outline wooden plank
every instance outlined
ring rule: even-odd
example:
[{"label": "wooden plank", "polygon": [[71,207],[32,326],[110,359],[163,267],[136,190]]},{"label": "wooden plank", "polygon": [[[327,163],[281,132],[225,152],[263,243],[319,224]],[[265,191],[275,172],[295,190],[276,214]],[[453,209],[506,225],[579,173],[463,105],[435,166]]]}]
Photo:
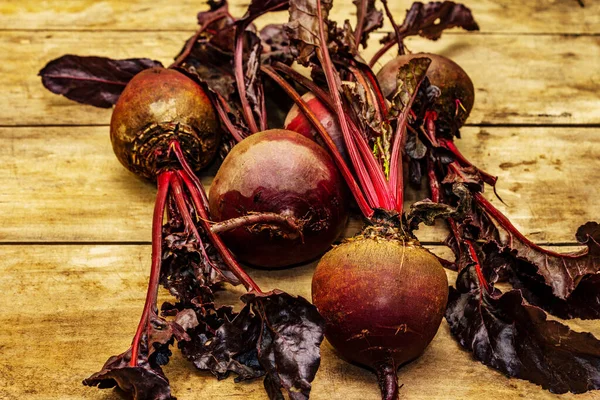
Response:
[{"label": "wooden plank", "polygon": [[[207,8],[203,2],[184,0],[176,2],[164,2],[159,5],[149,0],[120,1],[116,0],[51,0],[42,2],[15,0],[7,0],[0,5],[0,26],[4,29],[33,30],[56,29],[84,29],[105,30],[109,29],[130,30],[169,30],[194,29],[196,12]],[[556,33],[584,34],[600,32],[600,4],[592,0],[585,1],[587,7],[581,8],[575,0],[554,0],[550,1],[536,0],[522,2],[515,0],[494,0],[470,1],[463,2],[471,8],[483,32]],[[355,18],[355,9],[337,1],[331,14],[333,19],[339,21],[349,18],[354,24]],[[402,21],[406,10],[412,5],[412,0],[390,1],[390,7],[396,19]],[[248,0],[230,2],[230,12],[235,16],[243,15],[249,3]],[[258,22],[259,26],[269,23],[284,21],[288,13],[261,18]]]},{"label": "wooden plank", "polygon": [[[407,42],[411,50],[437,52],[455,59],[471,76],[476,88],[475,106],[468,123],[476,124],[600,124],[600,117],[597,94],[600,89],[600,37],[484,35],[453,35],[436,42],[413,38]],[[179,32],[156,32],[134,33],[110,32],[6,32],[0,38],[0,52],[14,55],[0,64],[0,73],[4,80],[4,95],[0,99],[0,125],[89,124],[107,124],[110,119],[110,110],[81,105],[49,92],[42,86],[37,73],[48,61],[67,53],[107,56],[115,58],[146,57],[157,59],[168,65],[191,33]],[[378,47],[376,42],[380,36],[375,35],[365,54],[369,58]],[[390,51],[382,61],[392,58],[394,53]]]},{"label": "wooden plank", "polygon": [[[108,356],[124,351],[129,345],[141,311],[150,258],[150,246],[22,246],[0,246],[0,283],[3,289],[0,293],[0,322],[5,329],[0,330],[0,341],[4,362],[0,364],[0,398],[8,400],[28,398],[32,400],[69,399],[122,399],[114,390],[100,390],[81,386],[81,380],[100,368]],[[522,398],[531,399],[597,399],[598,393],[556,396],[526,381],[508,378],[476,361],[453,340],[444,321],[432,344],[421,358],[400,370],[400,380],[404,385],[401,391],[402,398],[407,400],[442,399]],[[170,379],[174,393],[179,399],[220,399],[239,398],[257,400],[267,398],[260,381],[235,384],[232,378],[219,382],[208,373],[198,373],[175,349],[173,359],[164,369]],[[313,386],[312,399],[377,400],[379,396],[375,376],[363,368],[348,364],[337,357],[329,344],[322,345],[322,364]],[[269,271],[248,270],[264,289],[277,288],[310,298],[310,284],[314,264],[289,270]],[[600,334],[600,323],[596,321],[579,322],[571,321],[572,328]],[[226,302],[237,302],[235,293],[229,293]]]},{"label": "wooden plank", "polygon": [[[0,242],[106,241],[110,242],[149,241],[155,189],[153,184],[140,180],[123,168],[112,153],[107,127],[23,127],[0,129],[5,151],[0,153],[0,171],[4,189],[0,195]],[[574,242],[574,233],[579,225],[600,216],[600,187],[593,181],[600,166],[600,137],[598,128],[490,128],[468,127],[463,129],[463,138],[457,143],[466,156],[482,168],[499,177],[498,192],[508,206],[501,204],[489,191],[488,196],[526,235],[541,243]],[[424,228],[417,232],[422,241],[439,243],[445,236],[445,229],[439,228]],[[408,190],[407,204],[428,195],[425,191],[418,193]],[[352,235],[361,224],[358,219],[354,219],[345,235]],[[214,170],[204,176],[205,185],[210,183]]]}]

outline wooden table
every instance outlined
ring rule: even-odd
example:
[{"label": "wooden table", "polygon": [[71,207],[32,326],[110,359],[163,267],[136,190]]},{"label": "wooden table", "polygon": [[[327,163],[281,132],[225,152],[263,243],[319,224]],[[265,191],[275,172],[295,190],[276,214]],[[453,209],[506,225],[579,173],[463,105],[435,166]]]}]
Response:
[{"label": "wooden table", "polygon": [[[127,349],[142,308],[149,265],[151,211],[156,188],[125,171],[113,156],[108,135],[110,111],[79,105],[45,91],[36,74],[47,61],[66,53],[124,58],[145,56],[168,63],[195,29],[195,14],[204,4],[190,0],[171,1],[67,0],[31,1],[5,0],[0,3],[0,81],[2,85],[0,100],[1,175],[0,214],[0,399],[118,399],[118,393],[81,386],[81,380],[101,367],[108,356]],[[452,57],[470,74],[476,86],[476,104],[458,147],[479,166],[499,176],[498,191],[508,206],[487,195],[529,238],[559,251],[575,244],[574,233],[579,224],[600,217],[600,187],[596,182],[600,169],[600,1],[584,0],[587,8],[581,8],[576,0],[484,0],[468,2],[481,26],[481,33],[448,32],[436,43],[413,38],[407,42],[411,50],[433,51]],[[473,360],[450,336],[445,322],[424,356],[401,370],[401,399],[525,399],[576,398],[553,395],[526,381],[509,379]],[[176,352],[166,370],[179,399],[267,399],[260,381],[235,385],[232,379],[218,382],[206,373],[198,373]],[[322,365],[314,383],[312,399],[378,399],[378,390],[373,374],[338,359],[330,346],[324,343]],[[310,298],[311,265],[277,272],[249,271],[264,288],[275,287]],[[418,232],[432,250],[442,252],[443,228],[438,227]],[[570,326],[600,335],[599,322],[572,320]],[[349,17],[351,7],[339,0],[332,15],[338,20]],[[395,14],[401,20],[410,1],[392,2]],[[232,1],[232,14],[243,15],[245,1]],[[600,392],[583,394],[576,399],[600,399]],[[373,54],[379,35],[374,35],[366,53]],[[260,25],[287,17],[283,12],[279,17],[259,20]],[[236,292],[224,300],[235,301]]]}]

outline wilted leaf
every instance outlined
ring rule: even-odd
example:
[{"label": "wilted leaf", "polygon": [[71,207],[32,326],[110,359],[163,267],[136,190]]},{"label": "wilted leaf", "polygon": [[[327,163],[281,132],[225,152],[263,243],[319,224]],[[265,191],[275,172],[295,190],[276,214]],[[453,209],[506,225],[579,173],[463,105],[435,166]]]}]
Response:
[{"label": "wilted leaf", "polygon": [[415,202],[410,206],[410,210],[407,216],[407,224],[410,231],[418,229],[418,225],[422,223],[430,226],[434,225],[437,219],[456,218],[462,218],[466,210],[470,209],[471,205],[471,197],[467,188],[464,185],[458,184],[453,185],[453,193],[458,199],[456,207],[448,204],[434,202],[428,199]]},{"label": "wilted leaf", "polygon": [[[322,46],[319,34],[319,23],[317,6],[317,2],[313,0],[290,0],[289,12],[290,16],[289,21],[285,27],[290,38],[298,50],[298,56],[297,61],[304,66],[308,66],[316,48]],[[323,23],[326,24],[329,12],[332,6],[332,0],[321,0],[321,14],[323,19]],[[327,26],[324,33],[327,42]]]},{"label": "wilted leaf", "polygon": [[589,222],[579,228],[576,235],[581,244],[588,246],[580,251],[566,253],[558,253],[537,247],[525,242],[504,227],[500,231],[500,244],[514,252],[515,256],[535,266],[535,271],[545,284],[552,288],[552,293],[560,299],[564,300],[568,298],[575,289],[583,277],[600,273],[600,231],[596,222]]},{"label": "wilted leaf", "polygon": [[366,48],[369,36],[369,34],[383,26],[383,12],[375,8],[375,0],[353,0],[353,4],[357,7],[357,22],[355,31],[360,31],[360,36],[358,41],[362,44],[363,48]]},{"label": "wilted leaf", "polygon": [[587,319],[600,319],[600,274],[586,275],[579,281],[576,287],[566,299],[561,299],[554,294],[551,287],[547,285],[538,273],[538,266],[524,259],[520,258],[509,248],[501,249],[495,241],[491,241],[482,246],[483,259],[482,264],[485,268],[509,280],[513,287],[520,290],[525,298],[530,304],[535,305],[554,315],[564,319],[576,318]]},{"label": "wilted leaf", "polygon": [[260,377],[265,373],[257,359],[256,348],[256,342],[258,338],[260,324],[255,316],[250,313],[250,308],[246,307],[238,314],[233,313],[231,308],[223,307],[216,310],[211,306],[202,309],[198,309],[200,324],[192,330],[187,331],[192,340],[178,344],[186,358],[194,363],[198,369],[210,371],[219,379],[224,379],[232,372],[237,375],[235,382]]},{"label": "wilted leaf", "polygon": [[510,376],[528,380],[556,393],[580,393],[600,388],[600,342],[591,333],[579,333],[556,321],[548,321],[546,315],[541,309],[527,304],[518,289],[502,294],[496,290],[491,294],[486,292],[480,285],[473,267],[463,269],[457,280],[457,289],[451,288],[446,316],[451,331],[462,346],[471,351],[476,359]]},{"label": "wilted leaf", "polygon": [[414,58],[399,68],[397,76],[398,85],[395,93],[391,101],[391,105],[389,109],[389,116],[401,120],[405,120],[410,110],[417,93],[418,88],[425,77],[428,68],[431,63],[431,59],[423,57]]},{"label": "wilted leaf", "polygon": [[[450,28],[459,27],[468,31],[472,31],[479,30],[479,26],[475,21],[471,13],[470,9],[462,4],[449,1],[442,2],[430,2],[425,4],[420,2],[414,2],[411,7],[407,12],[404,22],[399,28],[402,38],[415,35],[419,35],[435,41],[440,38],[443,31]],[[397,40],[395,33],[391,33],[381,40],[382,44]]]},{"label": "wilted leaf", "polygon": [[294,58],[290,44],[290,40],[283,24],[269,24],[259,31],[259,36],[263,43],[263,52],[261,56],[262,63],[271,63],[274,61],[279,61],[289,65],[293,64]]},{"label": "wilted leaf", "polygon": [[265,380],[265,387],[272,400],[280,398],[281,394],[277,395],[277,389],[281,388],[285,390],[290,398],[295,400],[308,399],[311,388],[311,382],[315,378],[320,362],[320,345],[324,337],[324,321],[313,305],[301,297],[294,297],[282,292],[274,292],[267,295],[258,295],[251,293],[241,297],[252,309],[255,314],[260,317],[261,325],[259,339],[257,343],[258,359],[267,373]]},{"label": "wilted leaf", "polygon": [[131,367],[132,348],[128,349],[125,353],[110,357],[101,370],[83,381],[85,386],[96,386],[102,389],[118,386],[122,390],[132,395],[135,400],[176,400],[171,394],[169,383],[160,366],[167,364],[171,353],[169,347],[175,339],[183,341],[190,339],[177,323],[167,321],[152,314],[147,326],[148,334],[144,332],[140,344],[137,365]]},{"label": "wilted leaf", "polygon": [[180,344],[184,355],[200,369],[210,371],[221,379],[233,372],[237,375],[236,381],[255,378],[266,374],[264,385],[270,399],[282,399],[282,388],[293,399],[308,399],[312,383],[320,363],[320,345],[324,336],[324,322],[314,306],[301,297],[294,297],[282,292],[277,291],[261,295],[250,293],[241,298],[247,304],[238,315],[228,310],[204,309],[199,317],[201,323],[188,333],[192,340]]}]

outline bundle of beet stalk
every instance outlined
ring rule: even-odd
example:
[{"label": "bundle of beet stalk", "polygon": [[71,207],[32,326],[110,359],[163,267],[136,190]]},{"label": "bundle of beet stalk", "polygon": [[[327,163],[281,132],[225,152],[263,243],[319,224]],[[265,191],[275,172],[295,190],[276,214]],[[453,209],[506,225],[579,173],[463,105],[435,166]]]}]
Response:
[{"label": "bundle of beet stalk", "polygon": [[[40,72],[45,88],[76,101],[100,107],[114,106],[110,134],[116,156],[127,169],[158,184],[152,231],[152,262],[146,302],[130,349],[109,359],[101,370],[84,380],[84,384],[104,388],[117,386],[136,399],[173,399],[162,365],[167,364],[174,343],[198,369],[212,372],[219,380],[234,372],[237,382],[262,377],[270,399],[307,399],[320,362],[320,345],[325,335],[341,356],[376,372],[383,399],[398,399],[397,368],[419,356],[435,336],[444,315],[455,338],[480,361],[512,377],[524,378],[556,393],[578,393],[600,388],[600,343],[592,334],[575,332],[562,323],[547,318],[546,312],[562,318],[600,318],[600,226],[588,221],[575,235],[584,248],[576,253],[560,254],[542,248],[527,239],[482,194],[486,185],[495,188],[496,178],[468,162],[454,143],[474,104],[474,87],[469,77],[455,62],[437,54],[407,53],[404,38],[419,35],[436,41],[447,28],[479,29],[467,7],[451,2],[414,3],[398,25],[384,0],[380,11],[373,0],[355,0],[357,20],[339,25],[329,19],[331,0],[253,0],[243,18],[231,17],[226,2],[209,2],[210,9],[198,14],[199,27],[168,68],[148,59],[117,60],[66,55],[49,63]],[[239,263],[266,268],[288,267],[320,258],[312,283],[312,302],[280,291],[263,292]],[[431,224],[442,218],[451,232],[446,242],[456,256],[453,262],[437,257],[421,246],[415,233],[421,223]],[[246,287],[240,312],[214,303],[225,283]],[[393,29],[369,63],[360,56],[371,33],[383,26],[384,14]],[[365,220],[363,231],[333,247],[353,208]],[[255,28],[255,19],[269,12],[289,11],[289,23]],[[207,195],[197,175],[218,156],[220,167]],[[404,210],[405,190],[427,184],[431,195]],[[371,67],[395,45],[399,54],[375,75]],[[157,307],[158,285],[167,288],[175,300]],[[459,272],[455,285],[449,289],[444,267]],[[501,281],[514,287],[503,294],[495,285]],[[310,76],[294,68],[294,61],[308,69]]]}]

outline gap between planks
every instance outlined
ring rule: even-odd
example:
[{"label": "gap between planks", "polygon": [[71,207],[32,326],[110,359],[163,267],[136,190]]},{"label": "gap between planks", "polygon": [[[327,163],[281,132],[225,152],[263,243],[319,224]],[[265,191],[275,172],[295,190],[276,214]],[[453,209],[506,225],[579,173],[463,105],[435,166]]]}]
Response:
[{"label": "gap between planks", "polygon": [[[480,123],[465,123],[462,127],[481,127],[516,128],[525,128],[529,127],[534,128],[600,128],[600,123],[519,123],[489,123],[484,122]],[[42,128],[46,127],[51,128],[86,127],[110,127],[110,124],[33,124],[7,125],[0,124],[0,129],[5,128]]]},{"label": "gap between planks", "polygon": [[[0,247],[7,246],[28,246],[32,245],[55,246],[131,246],[149,246],[153,243],[149,241],[17,241],[13,242],[7,241],[0,241]],[[536,245],[551,247],[564,247],[585,246],[580,243],[574,242],[536,242]],[[437,241],[420,241],[421,245],[426,246],[446,246],[443,242]]]},{"label": "gap between planks", "polygon": [[[193,34],[196,30],[186,29],[99,29],[90,28],[74,29],[63,28],[35,29],[30,29],[26,28],[22,29],[0,28],[0,32],[12,33],[29,32],[37,32],[41,33],[48,32],[66,32],[79,33],[83,32],[90,33],[145,33],[186,33]],[[458,31],[454,32],[450,31],[443,32],[444,36],[462,35],[505,36],[549,36],[572,37],[595,37],[600,36],[600,33],[564,33],[542,32],[507,32],[499,31],[483,32],[479,31],[467,32]],[[376,32],[380,34],[385,34],[394,32],[388,29],[383,29]]]}]

